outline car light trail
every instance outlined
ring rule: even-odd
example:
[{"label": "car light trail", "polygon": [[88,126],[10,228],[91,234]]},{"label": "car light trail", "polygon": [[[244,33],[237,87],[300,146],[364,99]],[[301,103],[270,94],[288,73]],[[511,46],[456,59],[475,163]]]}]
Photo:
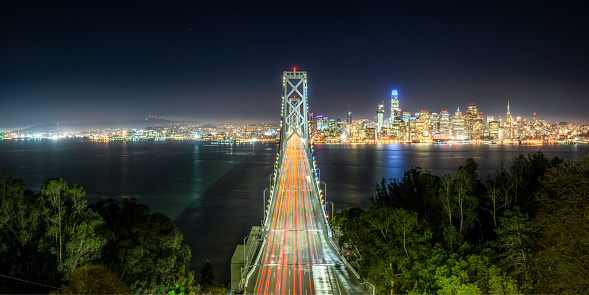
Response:
[{"label": "car light trail", "polygon": [[313,198],[308,160],[301,139],[297,134],[293,134],[287,143],[282,172],[278,184],[278,190],[273,212],[269,221],[268,235],[265,246],[257,282],[254,293],[259,294],[314,294],[314,281],[311,273],[313,266],[326,267],[330,265],[324,261],[321,249],[321,242],[318,235],[322,235],[319,220],[322,216],[318,199]]}]

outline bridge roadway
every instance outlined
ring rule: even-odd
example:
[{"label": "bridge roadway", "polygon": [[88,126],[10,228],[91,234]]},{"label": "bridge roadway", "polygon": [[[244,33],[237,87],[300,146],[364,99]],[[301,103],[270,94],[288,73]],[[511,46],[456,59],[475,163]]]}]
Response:
[{"label": "bridge roadway", "polygon": [[267,294],[364,294],[361,286],[354,276],[346,267],[329,241],[325,231],[325,217],[318,197],[313,195],[312,185],[316,185],[312,181],[308,157],[303,146],[302,140],[297,134],[293,134],[288,141],[284,156],[282,172],[278,183],[279,187],[270,211],[267,222],[267,234],[259,256],[258,266],[252,274],[250,280],[255,280],[255,284],[249,284],[244,293]]}]

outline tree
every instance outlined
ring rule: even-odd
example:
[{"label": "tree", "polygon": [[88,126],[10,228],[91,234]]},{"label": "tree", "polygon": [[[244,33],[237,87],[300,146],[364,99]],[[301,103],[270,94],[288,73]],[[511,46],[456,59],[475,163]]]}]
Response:
[{"label": "tree", "polygon": [[535,217],[532,221],[534,227],[540,230],[536,241],[539,248],[538,260],[535,268],[538,276],[535,291],[541,293],[570,294],[580,294],[589,289],[589,156],[585,154],[580,156],[576,162],[562,163],[549,169],[541,181],[542,187],[536,195],[535,204],[538,209]]},{"label": "tree", "polygon": [[532,239],[533,231],[529,224],[528,215],[524,213],[519,212],[519,207],[515,206],[513,211],[507,209],[504,213],[504,216],[499,218],[499,226],[495,231],[498,235],[498,240],[494,243],[500,250],[500,256],[505,269],[509,270],[511,275],[518,278],[520,282],[525,282],[530,279],[529,266],[531,259],[530,254],[532,246]]},{"label": "tree", "polygon": [[7,174],[5,174],[0,182],[0,254],[0,265],[3,273],[15,275],[24,275],[28,278],[37,279],[43,274],[43,264],[38,260],[43,260],[38,253],[38,241],[43,231],[43,224],[41,220],[40,209],[40,201],[37,195],[26,189],[24,183],[20,180],[13,179]]},{"label": "tree", "polygon": [[376,192],[375,196],[371,200],[374,206],[386,206],[398,208],[404,208],[418,213],[420,218],[425,221],[429,221],[432,213],[437,204],[436,193],[438,191],[439,177],[431,174],[430,172],[419,167],[414,167],[406,171],[401,182],[391,181],[387,184],[384,178],[383,178],[379,187],[378,183],[375,188]]},{"label": "tree", "polygon": [[419,289],[425,288],[417,279],[417,274],[423,265],[419,263],[426,260],[429,246],[428,241],[432,238],[432,233],[424,227],[423,222],[419,222],[418,213],[400,208],[393,208],[385,206],[375,206],[363,213],[355,223],[359,224],[357,233],[358,239],[353,240],[361,253],[363,258],[360,264],[360,273],[376,284],[378,289],[382,291],[399,292],[407,292],[413,289],[417,283]]},{"label": "tree", "polygon": [[466,167],[460,167],[457,172],[453,182],[455,203],[458,210],[459,223],[458,227],[460,235],[464,235],[466,230],[470,229],[474,224],[474,222],[477,218],[476,209],[478,205],[478,200],[475,195],[476,185],[477,185],[476,170],[477,164],[472,159],[468,159]]},{"label": "tree", "polygon": [[60,289],[54,290],[49,294],[132,294],[129,290],[117,275],[104,265],[85,265],[68,272],[65,276],[63,280],[69,283],[66,285],[62,285]]},{"label": "tree", "polygon": [[106,222],[103,233],[109,240],[104,249],[100,262],[108,266],[120,275],[122,279],[134,293],[166,293],[170,291],[187,290],[195,290],[196,286],[193,272],[189,270],[189,263],[191,256],[189,247],[181,244],[183,237],[181,233],[168,217],[159,213],[150,214],[147,206],[138,203],[136,199],[123,199],[122,202],[111,200],[101,201],[90,206],[103,217]]},{"label": "tree", "polygon": [[49,250],[56,257],[57,270],[68,272],[88,262],[100,257],[102,247],[106,244],[106,239],[96,233],[96,229],[104,223],[103,219],[97,214],[86,207],[86,200],[81,199],[86,195],[83,188],[75,184],[70,187],[60,178],[48,180],[42,188],[40,193],[41,199],[44,203],[42,214],[47,229],[41,247]]},{"label": "tree", "polygon": [[201,275],[201,284],[207,286],[211,286],[215,277],[212,265],[208,259],[207,259],[204,265],[201,269],[200,271]]},{"label": "tree", "polygon": [[437,268],[435,276],[438,288],[436,294],[519,294],[519,289],[516,280],[506,275],[498,266],[493,263],[493,254],[490,249],[485,249],[479,254],[466,254],[472,249],[465,243],[458,252],[452,253],[446,262],[447,263]]},{"label": "tree", "polygon": [[452,178],[449,174],[445,174],[441,179],[439,191],[437,195],[442,208],[443,208],[442,212],[444,216],[445,215],[448,225],[453,225],[453,219],[452,212],[456,210],[453,198]]},{"label": "tree", "polygon": [[500,186],[496,180],[493,176],[489,175],[487,178],[487,184],[488,188],[486,193],[482,196],[488,201],[484,203],[482,208],[490,213],[492,217],[493,221],[493,227],[494,229],[498,227],[497,220],[501,210],[506,206],[506,201],[504,195],[500,193]]}]

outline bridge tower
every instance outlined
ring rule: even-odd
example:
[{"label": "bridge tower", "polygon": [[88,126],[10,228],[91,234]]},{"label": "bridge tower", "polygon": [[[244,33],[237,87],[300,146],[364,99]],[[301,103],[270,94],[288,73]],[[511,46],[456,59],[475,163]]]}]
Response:
[{"label": "bridge tower", "polygon": [[281,143],[286,143],[290,137],[295,133],[305,140],[303,144],[308,151],[309,142],[308,117],[307,86],[307,75],[306,71],[297,71],[295,67],[292,71],[283,71],[283,104],[281,116],[282,120]]}]

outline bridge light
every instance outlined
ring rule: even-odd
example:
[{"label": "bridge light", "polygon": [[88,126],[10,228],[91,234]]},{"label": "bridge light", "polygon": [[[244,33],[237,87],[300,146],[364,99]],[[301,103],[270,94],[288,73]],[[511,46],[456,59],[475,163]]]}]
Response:
[{"label": "bridge light", "polygon": [[293,67],[293,71],[296,71],[296,67]]}]

